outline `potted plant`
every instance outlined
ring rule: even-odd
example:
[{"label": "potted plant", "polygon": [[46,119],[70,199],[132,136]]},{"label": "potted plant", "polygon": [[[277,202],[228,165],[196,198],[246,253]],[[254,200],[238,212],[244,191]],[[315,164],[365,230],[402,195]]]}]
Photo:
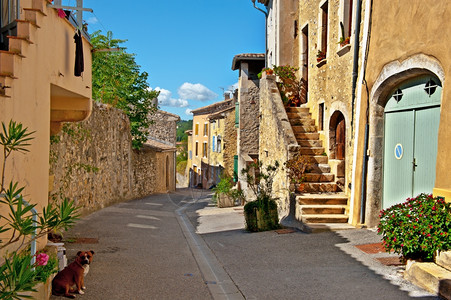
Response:
[{"label": "potted plant", "polygon": [[316,55],[317,62],[320,62],[326,58],[326,53],[324,51],[318,50],[317,57]]},{"label": "potted plant", "polygon": [[344,26],[342,22],[340,22],[341,34],[340,41],[339,39],[338,45],[339,43],[341,47],[342,47],[350,43],[350,38],[349,36],[345,38],[344,35],[345,37],[344,30]]},{"label": "potted plant", "polygon": [[277,205],[272,195],[272,187],[273,181],[279,167],[279,163],[276,161],[274,165],[269,165],[264,168],[259,160],[258,162],[252,163],[249,166],[242,170],[242,174],[246,176],[246,180],[250,189],[255,195],[256,199],[247,203],[244,207],[244,211],[247,230],[252,232],[279,229],[280,227],[278,215]]},{"label": "potted plant", "polygon": [[296,190],[303,193],[305,187],[304,183],[305,179],[305,173],[311,168],[311,164],[308,161],[307,157],[299,153],[284,163],[287,170],[290,181],[292,185],[291,188],[292,190]]}]

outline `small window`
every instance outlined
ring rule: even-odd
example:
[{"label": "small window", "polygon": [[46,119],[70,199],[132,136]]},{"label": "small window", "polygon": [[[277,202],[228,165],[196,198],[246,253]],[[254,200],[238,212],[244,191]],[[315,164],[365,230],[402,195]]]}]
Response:
[{"label": "small window", "polygon": [[324,103],[320,103],[322,104],[319,104],[318,115],[318,127],[320,131],[323,131],[324,129]]},{"label": "small window", "polygon": [[195,126],[195,135],[199,135],[199,123],[196,123]]},{"label": "small window", "polygon": [[204,142],[203,145],[202,154],[204,158],[207,158],[207,142]]},{"label": "small window", "polygon": [[205,123],[204,126],[204,130],[203,133],[204,131],[204,136],[208,136],[208,123]]},{"label": "small window", "polygon": [[402,99],[403,95],[403,93],[401,89],[397,89],[393,95],[394,99],[398,102]]},{"label": "small window", "polygon": [[221,136],[218,136],[217,141],[217,152],[221,153],[222,144],[222,140]]},{"label": "small window", "polygon": [[438,85],[437,84],[433,79],[430,79],[426,84],[424,89],[427,94],[428,94],[430,98],[432,94],[434,94]]},{"label": "small window", "polygon": [[215,152],[216,152],[215,146],[216,144],[216,136],[213,136],[212,141],[212,151]]},{"label": "small window", "polygon": [[320,8],[320,25],[321,23],[320,32],[320,49],[326,56],[327,54],[328,33],[328,1],[325,1],[323,5]]},{"label": "small window", "polygon": [[293,35],[295,39],[297,38],[298,34],[298,21],[296,20],[294,20],[294,30]]},{"label": "small window", "polygon": [[196,140],[195,147],[195,155],[197,158],[198,154],[198,143]]}]

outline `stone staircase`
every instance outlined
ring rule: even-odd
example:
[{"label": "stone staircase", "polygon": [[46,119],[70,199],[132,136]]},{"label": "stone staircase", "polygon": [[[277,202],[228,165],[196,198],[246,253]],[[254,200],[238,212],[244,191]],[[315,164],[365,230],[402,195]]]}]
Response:
[{"label": "stone staircase", "polygon": [[40,18],[45,17],[44,6],[47,2],[42,0],[32,0],[30,8],[23,8],[23,13],[24,19],[15,20],[17,28],[16,30],[17,34],[13,36],[7,36],[8,42],[8,50],[0,50],[0,97],[7,98],[11,97],[12,89],[15,80],[19,77],[20,67],[22,60],[26,58],[27,48],[34,44],[34,38],[38,29],[40,28],[39,23]]},{"label": "stone staircase", "polygon": [[325,152],[322,142],[319,138],[319,134],[308,108],[298,107],[290,107],[286,109],[287,115],[300,148],[300,153],[307,157],[307,161],[311,163],[311,169],[305,175],[305,181],[301,184],[296,186],[297,192],[296,199],[298,206],[301,221],[308,224],[330,224],[339,223],[343,224],[348,222],[348,198],[342,191],[340,187],[335,180],[335,175],[331,172],[331,168],[328,162],[328,157]]}]

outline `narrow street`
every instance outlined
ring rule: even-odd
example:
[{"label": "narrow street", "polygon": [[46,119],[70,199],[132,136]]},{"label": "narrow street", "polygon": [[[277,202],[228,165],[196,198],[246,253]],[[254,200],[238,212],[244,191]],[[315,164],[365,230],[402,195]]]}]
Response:
[{"label": "narrow street", "polygon": [[[64,237],[72,243],[66,243],[68,262],[72,260],[78,250],[95,250],[94,259],[89,273],[85,279],[86,290],[84,295],[76,295],[80,299],[412,299],[437,299],[432,296],[404,282],[393,267],[385,267],[353,246],[357,239],[360,243],[373,242],[375,234],[366,230],[352,230],[307,234],[297,231],[280,234],[276,232],[248,233],[244,230],[244,218],[239,208],[218,209],[208,205],[211,197],[210,191],[194,189],[180,189],[173,193],[155,195],[105,208],[82,219]],[[53,295],[51,299],[63,299]]]}]

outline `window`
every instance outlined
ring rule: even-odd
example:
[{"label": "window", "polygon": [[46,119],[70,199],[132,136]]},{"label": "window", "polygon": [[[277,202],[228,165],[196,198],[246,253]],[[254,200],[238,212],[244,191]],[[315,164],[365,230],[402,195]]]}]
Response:
[{"label": "window", "polygon": [[222,139],[220,135],[217,137],[217,152],[221,153],[222,143]]},{"label": "window", "polygon": [[198,154],[198,143],[196,140],[195,149],[195,155],[197,158]]},{"label": "window", "polygon": [[293,37],[296,39],[298,35],[298,22],[296,19],[294,22],[294,28]]},{"label": "window", "polygon": [[0,23],[0,27],[4,27],[8,25],[14,21],[15,19],[19,19],[19,12],[17,8],[19,7],[18,2],[18,0],[3,0],[1,1],[0,10],[0,18],[1,22]]},{"label": "window", "polygon": [[320,31],[319,35],[320,39],[320,50],[325,54],[327,54],[328,32],[328,1],[325,1],[320,7]]},{"label": "window", "polygon": [[353,4],[353,0],[341,0],[340,3],[340,28],[339,37],[345,39],[351,37],[352,33],[352,22]]},{"label": "window", "polygon": [[320,103],[322,104],[319,104],[318,115],[318,127],[320,131],[324,130],[324,103]]},{"label": "window", "polygon": [[199,123],[196,123],[195,126],[195,135],[199,135]]},{"label": "window", "polygon": [[204,158],[207,158],[207,148],[208,150],[207,146],[207,142],[204,142],[203,145],[202,154]]},{"label": "window", "polygon": [[213,136],[212,141],[212,151],[215,152],[216,152],[215,146],[216,144],[216,136]]},{"label": "window", "polygon": [[309,60],[309,40],[308,25],[306,25],[302,28],[301,33],[301,69],[302,73],[301,84],[301,103],[307,103],[308,101],[308,72],[309,66],[308,68]]},{"label": "window", "polygon": [[208,136],[208,123],[205,123],[204,126],[204,131],[203,129],[204,136]]},{"label": "window", "polygon": [[239,104],[238,100],[235,104],[235,127],[238,128],[239,126]]}]

